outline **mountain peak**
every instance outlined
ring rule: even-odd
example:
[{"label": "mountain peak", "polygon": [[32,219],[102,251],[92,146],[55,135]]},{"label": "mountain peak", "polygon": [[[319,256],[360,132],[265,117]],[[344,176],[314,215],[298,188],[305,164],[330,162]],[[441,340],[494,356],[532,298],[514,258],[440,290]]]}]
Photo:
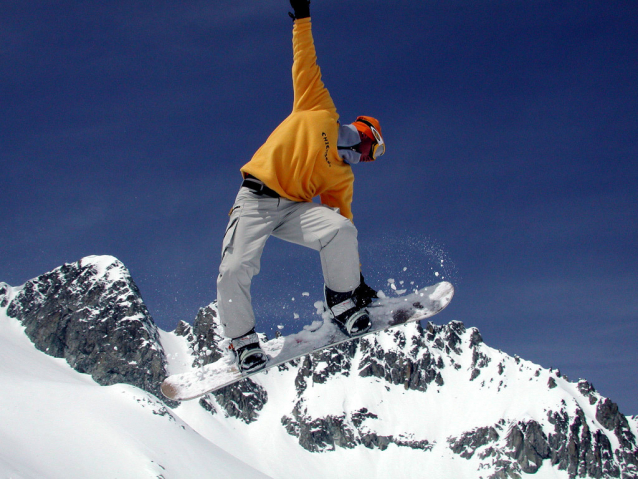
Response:
[{"label": "mountain peak", "polygon": [[[546,368],[487,346],[479,330],[453,320],[446,325],[411,323],[303,357],[188,403],[170,403],[162,413],[177,424],[186,424],[235,456],[276,477],[349,477],[367,470],[367,475],[389,476],[398,472],[411,476],[443,470],[454,472],[439,477],[513,478],[546,470],[561,478],[638,477],[638,422],[621,414],[614,402],[601,396],[588,381],[571,382],[557,370]],[[76,371],[90,374],[100,384],[107,385],[119,382],[136,386],[160,397],[159,385],[169,371],[195,369],[218,359],[227,352],[228,340],[223,337],[215,301],[199,310],[192,326],[182,321],[172,333],[158,331],[127,268],[112,256],[92,256],[57,268],[16,288],[0,283],[0,305],[10,316],[18,319],[37,348],[52,356],[64,358]],[[291,474],[290,466],[273,462],[273,449],[279,457],[296,457],[315,468],[310,475],[305,467]],[[338,475],[333,473],[335,457],[341,458]]]},{"label": "mountain peak", "polygon": [[[360,446],[373,450],[385,451],[392,447],[441,455],[452,462],[467,461],[463,470],[481,471],[484,478],[516,477],[537,472],[542,467],[566,471],[568,477],[621,477],[638,477],[636,424],[621,414],[614,402],[600,396],[585,379],[573,384],[557,370],[546,369],[516,356],[511,356],[486,345],[478,329],[466,326],[460,320],[440,325],[430,322],[423,328],[417,323],[349,342],[305,357],[274,370],[204,397],[200,403],[213,414],[221,413],[272,430],[282,427],[305,450],[316,453],[355,449]],[[278,422],[265,413],[269,402],[280,403],[282,397],[292,398],[292,406],[276,415]],[[200,332],[198,348],[222,352],[219,335],[206,344]],[[211,331],[219,327],[216,305],[211,304],[207,315],[212,320]]]},{"label": "mountain peak", "polygon": [[127,268],[113,256],[89,256],[77,262],[65,264],[50,272],[28,281],[21,287],[16,289],[7,305],[7,315],[18,319],[25,327],[25,332],[37,348],[54,357],[64,358],[77,371],[90,374],[101,385],[125,383],[137,386],[159,396],[158,384],[166,375],[164,354],[159,339],[158,331]]}]

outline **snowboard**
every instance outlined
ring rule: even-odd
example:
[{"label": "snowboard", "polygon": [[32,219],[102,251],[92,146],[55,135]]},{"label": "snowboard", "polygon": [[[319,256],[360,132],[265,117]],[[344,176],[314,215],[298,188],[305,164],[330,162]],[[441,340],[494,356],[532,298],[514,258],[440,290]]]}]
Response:
[{"label": "snowboard", "polygon": [[[189,400],[220,389],[256,374],[260,374],[274,367],[306,355],[349,341],[386,330],[407,323],[422,320],[433,316],[443,310],[450,303],[455,289],[451,283],[443,281],[434,285],[419,289],[409,294],[396,297],[383,296],[368,306],[372,325],[369,331],[353,338],[346,335],[330,320],[329,314],[325,310],[322,316],[323,321],[315,321],[297,333],[260,343],[269,358],[265,367],[257,371],[243,374],[236,365],[234,353],[228,350],[225,356],[215,362],[189,372],[169,376],[162,382],[161,391],[166,397],[173,400]],[[230,342],[226,339],[221,346]]]}]

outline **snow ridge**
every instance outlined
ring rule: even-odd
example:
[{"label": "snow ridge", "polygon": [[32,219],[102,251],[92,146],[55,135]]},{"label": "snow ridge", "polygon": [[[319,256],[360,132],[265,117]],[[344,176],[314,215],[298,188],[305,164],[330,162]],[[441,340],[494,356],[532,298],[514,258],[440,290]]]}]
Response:
[{"label": "snow ridge", "polygon": [[82,373],[89,373],[99,383],[105,385],[120,383],[131,384],[159,396],[158,382],[166,376],[166,362],[159,338],[159,332],[143,301],[140,293],[125,266],[116,258],[109,256],[93,256],[63,266],[29,281],[17,290],[5,288],[7,315],[17,319],[25,326],[25,332],[38,349],[54,357],[65,358],[71,367]]},{"label": "snow ridge", "polygon": [[[0,443],[9,453],[0,453],[0,474],[9,477],[210,477],[213,469],[223,476],[242,470],[242,477],[294,478],[427,476],[442,479],[464,477],[495,478],[638,478],[638,420],[622,415],[612,401],[601,396],[588,381],[571,382],[558,371],[545,368],[486,346],[479,331],[455,320],[447,324],[411,324],[353,341],[294,361],[196,400],[179,404],[162,400],[158,386],[167,374],[181,373],[219,359],[225,348],[215,302],[200,310],[192,326],[181,322],[173,333],[157,330],[127,269],[115,258],[102,255],[65,265],[15,288],[0,282],[0,385],[13,393],[0,398]],[[104,461],[93,438],[96,424],[119,454],[113,465]],[[27,452],[35,420],[40,434],[32,453],[39,458],[34,462]],[[54,439],[65,422],[69,424],[69,440]],[[45,416],[40,414],[44,394],[50,407]],[[117,449],[120,441],[136,454]],[[80,460],[86,454],[98,468]],[[78,414],[68,415],[69,406]]]},{"label": "snow ridge", "polygon": [[[545,473],[552,477],[638,477],[638,450],[635,421],[620,414],[615,404],[597,393],[587,381],[572,383],[557,370],[550,370],[486,346],[478,330],[454,321],[446,325],[428,324],[426,328],[413,324],[351,342],[309,356],[202,398],[198,403],[211,413],[273,431],[282,428],[307,452],[332,454],[350,450],[354,457],[361,448],[383,453],[397,449],[444,458],[446,467],[454,465],[474,477],[493,478]],[[207,306],[209,318],[217,318],[216,305]],[[217,348],[214,342],[206,346],[209,351]],[[188,338],[194,344],[194,336],[190,330]]]}]

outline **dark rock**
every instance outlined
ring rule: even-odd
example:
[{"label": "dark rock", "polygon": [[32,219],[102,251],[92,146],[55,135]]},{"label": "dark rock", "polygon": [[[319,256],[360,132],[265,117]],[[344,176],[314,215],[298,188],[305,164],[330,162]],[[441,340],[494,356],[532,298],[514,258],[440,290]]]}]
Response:
[{"label": "dark rock", "polygon": [[596,391],[592,384],[585,380],[581,379],[578,383],[577,386],[578,390],[586,397],[588,397],[595,393]]},{"label": "dark rock", "polygon": [[551,452],[551,463],[558,466],[559,470],[566,470],[571,478],[588,476],[595,478],[620,477],[620,466],[614,458],[614,453],[610,442],[606,435],[599,430],[592,432],[588,424],[587,418],[582,410],[578,408],[573,417],[569,416],[564,408],[561,412],[548,413],[548,421],[554,425],[554,431],[549,434],[548,442]]},{"label": "dark rock", "polygon": [[619,426],[623,428],[628,426],[627,418],[620,414],[617,404],[608,399],[604,399],[598,406],[596,410],[596,418],[602,426],[611,431],[615,431]]},{"label": "dark rock", "polygon": [[[502,478],[519,477],[523,474],[535,474],[547,462],[568,473],[570,478],[615,478],[638,478],[638,469],[635,464],[637,453],[635,446],[626,447],[613,452],[611,443],[606,434],[600,429],[592,430],[589,425],[590,421],[582,410],[578,408],[571,417],[565,408],[560,411],[548,412],[548,423],[554,427],[553,431],[544,431],[542,425],[535,421],[521,421],[509,424],[502,420],[496,425],[472,430],[456,438],[449,438],[448,443],[451,450],[467,460],[475,456],[484,461],[479,469],[489,468],[494,471],[489,478]],[[611,405],[607,405],[608,411],[602,411],[601,415],[615,416],[614,409]],[[500,431],[508,430],[504,441]]]},{"label": "dark rock", "polygon": [[[433,381],[442,386],[443,380],[438,368],[443,363],[436,360],[426,346],[411,349],[409,354],[404,353],[400,345],[402,341],[407,342],[404,331],[400,331],[394,336],[400,346],[395,349],[387,350],[380,346],[374,337],[368,337],[361,340],[362,358],[359,363],[359,376],[364,377],[377,377],[396,385],[403,385],[405,389],[425,391]],[[416,342],[420,343],[425,333],[420,327],[417,331],[417,336],[413,338]]]},{"label": "dark rock", "polygon": [[470,459],[473,456],[477,449],[491,443],[498,441],[500,436],[494,427],[481,427],[465,433],[460,437],[448,439],[448,443],[451,450],[455,453],[466,459]]},{"label": "dark rock", "polygon": [[9,302],[9,289],[10,287],[6,283],[0,282],[0,307],[3,308],[7,307],[7,306]]},{"label": "dark rock", "polygon": [[638,453],[637,440],[630,427],[627,418],[620,413],[617,404],[608,399],[605,399],[598,404],[596,411],[596,418],[603,427],[613,432],[622,447],[621,455],[623,461],[635,466],[638,472]]},{"label": "dark rock", "polygon": [[475,328],[471,328],[470,345],[470,347],[474,347],[479,345],[483,343],[483,339],[479,331]]},{"label": "dark rock", "polygon": [[199,310],[193,324],[191,346],[194,358],[193,366],[197,367],[201,367],[215,362],[223,357],[223,355],[220,344],[224,339],[221,333],[222,329],[217,313],[216,303],[213,303]]},{"label": "dark rock", "polygon": [[284,416],[281,420],[282,424],[288,433],[298,438],[301,446],[305,449],[311,452],[317,452],[334,451],[337,446],[344,448],[353,448],[358,444],[355,440],[356,435],[355,430],[345,422],[345,414],[342,416],[334,416],[330,415],[322,418],[312,419],[305,414],[302,401],[298,401],[293,410],[291,415]]},{"label": "dark rock", "polygon": [[371,413],[365,408],[351,413],[337,416],[331,415],[319,418],[311,418],[307,416],[302,400],[298,401],[291,414],[282,417],[281,422],[286,431],[299,439],[299,444],[305,449],[311,452],[321,452],[334,451],[337,447],[349,449],[362,445],[370,449],[386,450],[391,443],[401,447],[409,447],[413,449],[429,450],[434,446],[426,440],[416,440],[410,437],[400,436],[396,438],[390,435],[380,435],[363,425],[364,421],[377,419],[377,416]]},{"label": "dark rock", "polygon": [[[248,424],[257,420],[260,412],[268,401],[267,391],[261,386],[250,379],[246,379],[209,394],[199,400],[199,405],[212,414],[223,413],[228,417],[236,418]],[[176,335],[184,337],[190,345],[190,350],[193,360],[193,367],[199,368],[212,363],[222,358],[225,354],[223,342],[227,340],[222,335],[222,328],[217,309],[216,301],[199,310],[192,327],[184,322],[180,322],[175,331]]]},{"label": "dark rock", "polygon": [[38,349],[54,357],[65,358],[71,367],[80,372],[89,374],[101,385],[124,383],[139,387],[161,398],[159,385],[166,376],[166,362],[158,331],[142,299],[140,292],[122,263],[111,257],[88,257],[78,262],[67,264],[26,283],[8,305],[7,314],[19,320],[25,327],[25,332]]},{"label": "dark rock", "polygon": [[312,382],[316,384],[323,384],[327,382],[329,378],[336,375],[349,376],[352,362],[359,342],[358,340],[353,340],[331,348],[315,353],[310,356],[312,365]]},{"label": "dark rock", "polygon": [[517,461],[522,471],[529,474],[536,473],[541,466],[544,459],[550,458],[550,449],[545,435],[540,425],[535,421],[529,421],[527,422],[521,422],[511,428],[507,438],[508,455]]},{"label": "dark rock", "polygon": [[192,326],[184,321],[180,321],[174,331],[175,335],[179,336],[184,337],[191,343],[194,339]]},{"label": "dark rock", "polygon": [[307,355],[301,359],[301,365],[298,371],[297,375],[295,379],[295,387],[297,392],[297,396],[301,396],[301,395],[305,390],[307,386],[307,379],[313,375],[313,363],[311,355]]},{"label": "dark rock", "polygon": [[465,327],[463,323],[459,321],[453,321],[448,324],[446,328],[444,328],[446,345],[450,350],[460,355],[462,351],[460,347],[462,343],[461,337],[466,331]]},{"label": "dark rock", "polygon": [[478,348],[474,345],[472,353],[472,367],[479,369],[488,366],[491,361],[491,359]]},{"label": "dark rock", "polygon": [[[462,350],[460,349],[461,343],[461,336],[467,331],[463,323],[459,321],[453,321],[446,325],[436,325],[431,322],[429,322],[426,329],[427,333],[426,339],[429,343],[433,343],[433,347],[437,349],[443,350],[449,353],[451,350],[457,354],[461,354]],[[474,341],[477,341],[476,336]]]},{"label": "dark rock", "polygon": [[444,325],[442,329],[450,331],[452,331],[458,335],[458,336],[462,336],[466,331],[466,329],[463,322],[459,321],[452,321],[445,326]]},{"label": "dark rock", "polygon": [[217,410],[214,405],[209,396],[210,395],[207,395],[199,399],[199,405],[204,409],[209,412],[213,415],[217,413]]},{"label": "dark rock", "polygon": [[259,414],[268,400],[267,390],[250,379],[246,379],[212,393],[218,403],[228,416],[239,419],[248,424],[257,420]]}]

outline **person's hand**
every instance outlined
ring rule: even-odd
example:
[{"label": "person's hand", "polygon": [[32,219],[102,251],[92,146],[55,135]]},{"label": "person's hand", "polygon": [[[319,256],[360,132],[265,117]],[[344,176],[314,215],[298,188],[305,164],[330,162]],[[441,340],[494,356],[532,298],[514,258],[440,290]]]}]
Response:
[{"label": "person's hand", "polygon": [[289,14],[294,19],[299,19],[306,18],[310,16],[309,8],[310,0],[290,0],[290,4],[294,10],[294,14]]}]

